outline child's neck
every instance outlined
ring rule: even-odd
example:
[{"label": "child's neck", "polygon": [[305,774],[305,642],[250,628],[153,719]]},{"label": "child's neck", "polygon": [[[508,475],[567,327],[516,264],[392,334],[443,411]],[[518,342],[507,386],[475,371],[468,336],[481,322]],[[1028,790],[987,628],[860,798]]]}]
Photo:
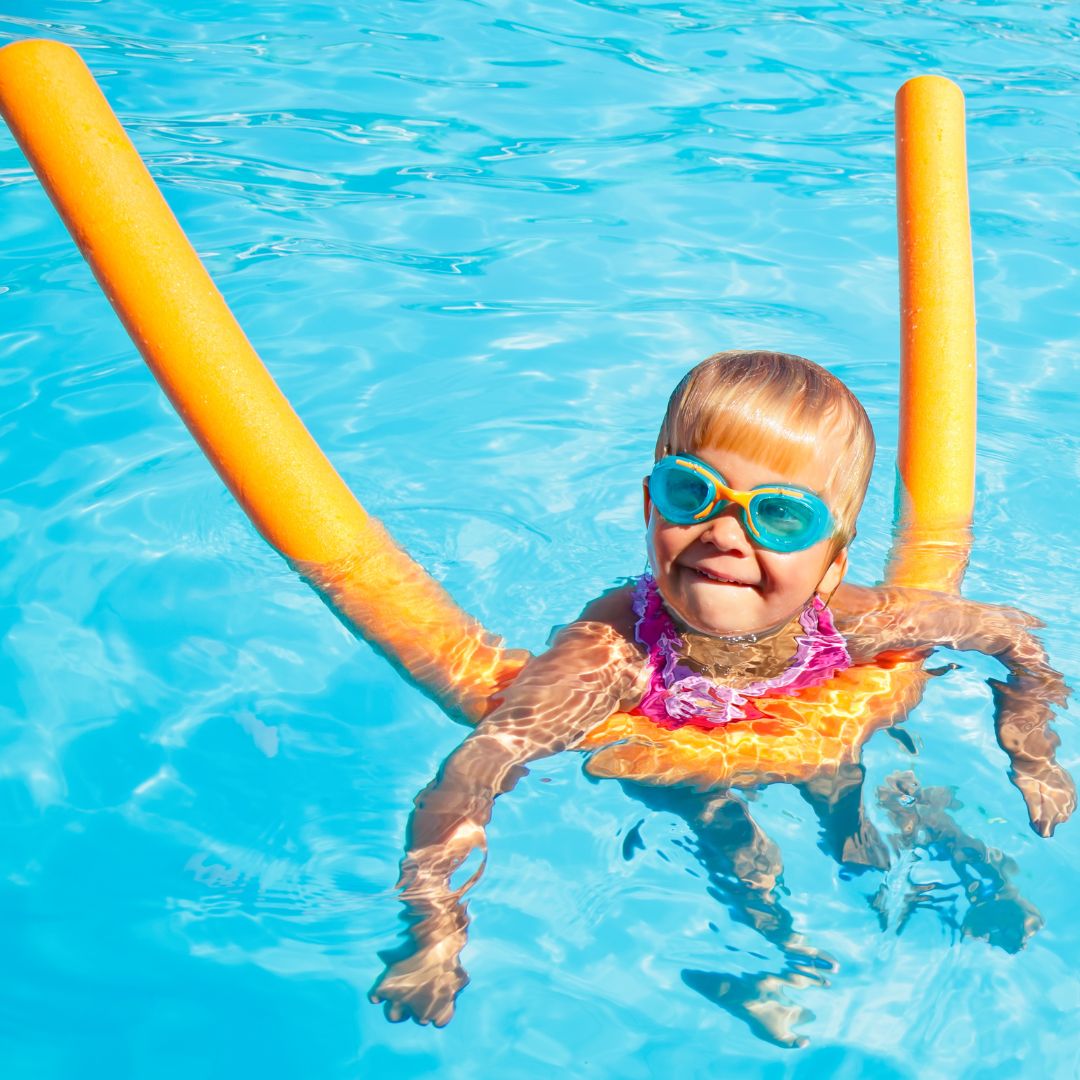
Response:
[{"label": "child's neck", "polygon": [[728,685],[774,678],[788,669],[798,650],[797,636],[803,632],[799,612],[777,630],[765,633],[754,641],[741,636],[728,637],[705,634],[680,624],[679,628],[683,641],[680,657],[687,665],[701,674]]}]

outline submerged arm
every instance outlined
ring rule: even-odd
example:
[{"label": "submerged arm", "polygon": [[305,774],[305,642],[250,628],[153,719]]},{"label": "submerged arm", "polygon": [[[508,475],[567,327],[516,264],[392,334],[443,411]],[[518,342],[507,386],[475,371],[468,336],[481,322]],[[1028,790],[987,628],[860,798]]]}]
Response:
[{"label": "submerged arm", "polygon": [[1050,666],[1045,649],[1031,631],[1042,624],[1036,618],[1013,608],[983,604],[948,594],[898,587],[870,589],[844,585],[833,598],[840,630],[847,636],[854,659],[869,659],[883,652],[942,647],[983,652],[998,659],[1008,670],[1006,681],[990,680],[995,702],[995,734],[1010,760],[1010,779],[1023,795],[1034,831],[1048,837],[1076,808],[1076,789],[1071,777],[1055,760],[1054,753],[1061,740],[1051,728],[1053,705],[1065,706],[1069,691],[1060,673]]},{"label": "submerged arm", "polygon": [[389,965],[372,990],[371,1000],[385,1002],[388,1018],[444,1025],[452,1016],[454,998],[468,980],[457,958],[465,943],[468,921],[463,895],[482,873],[483,863],[463,885],[453,886],[452,876],[473,853],[486,850],[485,830],[495,797],[512,789],[525,772],[525,764],[575,746],[591,727],[617,709],[632,691],[641,662],[636,650],[608,624],[588,621],[575,623],[560,632],[550,650],[530,661],[507,691],[501,705],[446,759],[437,778],[418,795],[409,824],[400,882],[407,926],[405,944],[386,958]]}]

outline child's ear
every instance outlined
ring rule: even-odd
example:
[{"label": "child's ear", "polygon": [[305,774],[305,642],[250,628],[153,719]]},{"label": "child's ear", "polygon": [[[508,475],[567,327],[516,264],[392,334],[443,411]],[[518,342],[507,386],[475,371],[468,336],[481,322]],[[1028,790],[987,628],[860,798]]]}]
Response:
[{"label": "child's ear", "polygon": [[643,500],[644,518],[646,526],[648,526],[650,519],[652,505],[649,490],[649,477],[644,477],[642,481],[643,491]]},{"label": "child's ear", "polygon": [[825,571],[817,590],[821,594],[827,598],[833,593],[840,584],[846,572],[848,564],[848,554],[847,547],[843,547],[836,555]]}]

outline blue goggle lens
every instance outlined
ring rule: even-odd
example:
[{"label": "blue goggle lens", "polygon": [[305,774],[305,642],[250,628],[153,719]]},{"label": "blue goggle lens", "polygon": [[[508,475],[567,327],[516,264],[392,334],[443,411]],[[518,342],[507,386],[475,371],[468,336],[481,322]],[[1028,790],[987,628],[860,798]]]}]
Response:
[{"label": "blue goggle lens", "polygon": [[[792,488],[783,492],[769,492],[753,496],[749,505],[749,521],[743,513],[744,522],[754,542],[772,550],[786,552],[806,549],[829,534],[832,526],[828,507],[814,493]],[[656,463],[649,484],[650,495],[659,513],[672,524],[687,525],[706,520],[702,515],[712,507],[709,518],[723,511],[728,501],[718,497],[720,489],[708,478],[714,474],[721,485],[727,483],[709,465],[689,455],[672,455]],[[703,468],[703,473],[680,463],[688,460]]]},{"label": "blue goggle lens", "polygon": [[656,468],[650,481],[650,493],[660,512],[665,518],[677,524],[689,524],[694,520],[694,516],[706,507],[713,499],[713,491],[704,477],[685,469],[677,467]]},{"label": "blue goggle lens", "polygon": [[807,501],[802,501],[788,495],[766,495],[755,499],[751,505],[751,510],[760,530],[774,536],[792,538],[806,535],[814,525],[815,519],[814,507]]}]

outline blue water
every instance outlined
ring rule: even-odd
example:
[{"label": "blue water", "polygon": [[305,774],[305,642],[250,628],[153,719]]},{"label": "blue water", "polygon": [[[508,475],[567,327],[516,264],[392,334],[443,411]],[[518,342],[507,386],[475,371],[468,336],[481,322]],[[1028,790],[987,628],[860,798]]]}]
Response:
[{"label": "blue water", "polygon": [[[853,559],[853,580],[878,580],[890,539],[898,341],[891,97],[908,76],[947,73],[966,91],[981,375],[976,544],[964,592],[1035,611],[1056,665],[1077,685],[1080,657],[1075,631],[1078,435],[1079,19],[1070,3],[842,3],[390,2],[376,6],[266,0],[194,5],[0,0],[0,41],[47,35],[80,48],[216,280],[282,387],[360,499],[484,623],[533,650],[603,587],[643,566],[639,489],[666,394],[689,364],[722,347],[763,344],[827,362],[867,404],[881,448]],[[839,962],[830,985],[793,992],[806,1049],[783,1050],[685,984],[681,971],[779,971],[779,953],[709,892],[679,818],[584,777],[578,754],[544,761],[495,809],[488,872],[471,896],[470,987],[446,1030],[389,1024],[365,996],[400,928],[393,889],[410,802],[464,733],[340,625],[246,522],[148,375],[6,130],[0,132],[0,1054],[4,1077],[698,1077],[1070,1077],[1080,1076],[1076,821],[1048,841],[1033,836],[992,734],[989,659],[949,654],[962,668],[930,684],[902,743],[880,732],[865,749],[867,815],[888,841],[897,833],[874,794],[896,772],[913,772],[924,790],[954,789],[956,826],[1016,861],[1012,885],[1045,923],[1019,953],[960,932],[970,901],[941,849],[895,846],[891,870],[852,876],[821,850],[816,818],[792,787],[764,789],[751,810],[784,854],[783,903],[801,934]],[[1061,713],[1062,763],[1080,772],[1080,735]]]}]

